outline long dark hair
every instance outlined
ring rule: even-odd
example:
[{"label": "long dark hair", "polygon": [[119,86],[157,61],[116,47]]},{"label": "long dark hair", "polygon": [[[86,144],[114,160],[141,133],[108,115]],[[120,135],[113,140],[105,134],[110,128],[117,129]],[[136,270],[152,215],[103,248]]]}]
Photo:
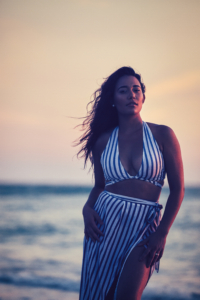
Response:
[{"label": "long dark hair", "polygon": [[93,166],[92,150],[96,142],[100,135],[101,135],[110,129],[115,128],[118,124],[118,116],[116,108],[112,106],[114,102],[114,93],[116,84],[119,79],[123,76],[127,75],[136,77],[140,83],[143,94],[145,93],[145,86],[142,81],[141,76],[134,71],[131,67],[122,67],[114,72],[107,78],[105,80],[101,87],[94,92],[93,96],[93,100],[88,103],[87,108],[91,104],[91,110],[89,110],[85,119],[81,125],[84,133],[78,140],[75,145],[80,145],[82,146],[76,156],[85,158],[84,165],[85,168],[88,158]]}]

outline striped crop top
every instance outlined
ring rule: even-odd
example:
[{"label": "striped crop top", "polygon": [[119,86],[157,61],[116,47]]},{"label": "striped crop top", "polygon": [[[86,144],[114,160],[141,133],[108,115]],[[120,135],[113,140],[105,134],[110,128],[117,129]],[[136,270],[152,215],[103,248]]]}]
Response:
[{"label": "striped crop top", "polygon": [[139,170],[136,175],[132,176],[125,170],[120,160],[119,154],[118,141],[118,135],[119,127],[116,127],[111,134],[107,144],[101,156],[101,164],[103,169],[105,180],[106,186],[128,179],[136,179],[146,181],[151,183],[162,188],[164,183],[165,173],[165,169],[163,156],[155,139],[148,125],[143,120],[143,153],[142,162]]}]

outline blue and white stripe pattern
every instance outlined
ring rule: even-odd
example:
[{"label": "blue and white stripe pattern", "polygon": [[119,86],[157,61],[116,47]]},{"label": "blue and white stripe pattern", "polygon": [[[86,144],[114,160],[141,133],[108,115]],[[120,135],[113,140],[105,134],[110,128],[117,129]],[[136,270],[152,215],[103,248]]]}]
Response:
[{"label": "blue and white stripe pattern", "polygon": [[165,174],[165,169],[163,156],[155,139],[147,123],[143,122],[143,154],[142,163],[137,175],[131,176],[124,168],[120,160],[118,142],[118,135],[119,127],[116,127],[113,131],[105,148],[101,156],[101,164],[103,169],[106,185],[107,186],[126,179],[137,179],[147,181],[153,184],[162,188],[164,182]]},{"label": "blue and white stripe pattern", "polygon": [[[98,224],[99,229],[105,234],[100,237],[100,242],[93,242],[89,237],[89,240],[84,239],[84,244],[83,261],[80,294],[80,300],[104,300],[115,279],[119,282],[120,276],[127,258],[135,246],[142,240],[146,238],[155,231],[160,222],[160,210],[162,207],[160,204],[150,201],[115,194],[105,191],[103,191],[99,196],[95,204],[94,208],[104,223],[103,225]],[[149,277],[150,277],[155,268],[158,272],[159,265],[159,261],[153,266],[151,267]],[[116,284],[115,293],[115,297],[117,293],[117,286]]]}]

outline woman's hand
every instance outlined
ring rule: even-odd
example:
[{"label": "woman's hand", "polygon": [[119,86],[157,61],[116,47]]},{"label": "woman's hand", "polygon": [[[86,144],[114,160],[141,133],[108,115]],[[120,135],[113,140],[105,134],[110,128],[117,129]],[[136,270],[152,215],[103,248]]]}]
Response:
[{"label": "woman's hand", "polygon": [[148,268],[154,264],[156,262],[161,259],[161,258],[163,254],[166,241],[166,235],[161,234],[161,233],[157,231],[153,233],[147,238],[143,241],[138,244],[137,246],[141,247],[142,246],[147,245],[147,246],[140,257],[139,260],[142,261],[146,259],[146,267]]},{"label": "woman's hand", "polygon": [[85,227],[84,231],[86,239],[88,240],[89,238],[90,237],[93,242],[98,241],[98,242],[100,241],[98,235],[104,236],[103,235],[103,234],[99,229],[97,226],[96,222],[97,222],[102,225],[103,225],[103,222],[95,210],[88,205],[86,203],[85,206],[83,208],[83,214]]}]

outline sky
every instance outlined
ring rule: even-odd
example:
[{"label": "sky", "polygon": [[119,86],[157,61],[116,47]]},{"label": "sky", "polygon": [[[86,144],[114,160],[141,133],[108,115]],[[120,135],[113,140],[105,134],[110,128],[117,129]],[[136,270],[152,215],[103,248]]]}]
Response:
[{"label": "sky", "polygon": [[182,152],[186,184],[191,185],[200,184],[200,137],[199,133],[200,123],[200,61],[199,57],[200,49],[200,0],[192,0],[70,0],[0,0],[0,109],[0,182],[10,183],[93,184],[92,172],[83,169],[83,161],[76,158],[78,148],[73,146],[73,141],[81,135],[80,128],[74,128],[86,114],[86,106],[95,90],[99,88],[104,79],[118,68],[124,66],[130,66],[140,73],[146,86],[146,100],[141,114],[144,121],[171,126],[179,140]]}]

